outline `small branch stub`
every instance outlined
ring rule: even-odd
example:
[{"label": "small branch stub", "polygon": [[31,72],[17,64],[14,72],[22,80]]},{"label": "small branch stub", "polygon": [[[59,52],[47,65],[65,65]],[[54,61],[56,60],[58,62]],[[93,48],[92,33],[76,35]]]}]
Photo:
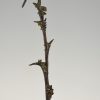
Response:
[{"label": "small branch stub", "polygon": [[22,5],[22,9],[24,7],[27,1],[28,0],[24,0],[23,4]]},{"label": "small branch stub", "polygon": [[44,74],[45,73],[47,72],[47,67],[45,62],[42,62],[42,60],[38,60],[38,62],[33,63],[28,66],[36,65],[40,66]]}]

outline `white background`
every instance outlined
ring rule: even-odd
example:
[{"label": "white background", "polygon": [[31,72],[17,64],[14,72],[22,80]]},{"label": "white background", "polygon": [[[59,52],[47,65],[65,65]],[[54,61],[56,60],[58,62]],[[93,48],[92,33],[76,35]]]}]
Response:
[{"label": "white background", "polygon": [[[50,51],[49,68],[49,76],[50,82],[53,86],[55,95],[53,95],[52,100],[100,100],[100,0],[47,0],[43,0],[43,4],[48,7],[47,22],[47,28],[48,40],[55,39],[53,43]],[[34,22],[34,20],[38,20],[37,11],[32,3],[37,1],[35,0],[28,0],[23,10],[21,7],[23,0],[0,0],[0,100],[45,100],[44,84],[44,80],[43,75],[41,70],[38,66],[34,66],[30,67],[28,65],[44,57],[43,37],[39,27]]]}]

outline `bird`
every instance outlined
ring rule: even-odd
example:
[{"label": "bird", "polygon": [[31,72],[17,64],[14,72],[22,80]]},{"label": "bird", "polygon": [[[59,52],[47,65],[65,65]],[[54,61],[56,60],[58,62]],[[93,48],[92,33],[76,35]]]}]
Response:
[{"label": "bird", "polygon": [[23,4],[22,5],[22,9],[24,7],[27,1],[28,0],[24,0]]}]

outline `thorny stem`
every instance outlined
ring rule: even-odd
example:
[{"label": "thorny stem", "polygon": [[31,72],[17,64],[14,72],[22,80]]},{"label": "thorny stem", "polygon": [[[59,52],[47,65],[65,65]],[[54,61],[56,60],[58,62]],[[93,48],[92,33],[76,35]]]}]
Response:
[{"label": "thorny stem", "polygon": [[[46,15],[47,8],[46,7],[41,5],[41,0],[37,0],[39,1],[37,3],[33,3],[36,8],[37,8],[39,17],[40,17],[40,21],[33,21],[39,25],[42,31],[43,34],[44,46],[45,51],[44,49],[45,55],[45,61],[44,62],[41,60],[37,60],[39,61],[31,64],[30,63],[30,67],[32,65],[36,65],[40,66],[43,72],[44,76],[45,86],[45,90],[46,100],[51,100],[51,98],[54,93],[53,92],[52,85],[49,85],[49,80],[48,76],[49,72],[48,74],[49,60],[48,62],[49,55],[49,51],[51,46],[51,42],[52,43],[54,39],[53,39],[49,42],[47,41],[46,26],[47,26],[46,23],[46,18],[44,18],[44,15]],[[22,3],[22,8],[23,8],[27,0],[24,0],[23,5]]]}]

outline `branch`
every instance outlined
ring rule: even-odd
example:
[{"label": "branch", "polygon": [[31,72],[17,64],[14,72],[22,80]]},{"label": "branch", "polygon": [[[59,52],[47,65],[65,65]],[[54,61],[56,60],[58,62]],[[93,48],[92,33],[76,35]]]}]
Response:
[{"label": "branch", "polygon": [[37,26],[40,26],[42,28],[40,29],[46,31],[46,17],[44,20],[40,21],[33,21],[39,25]]},{"label": "branch", "polygon": [[49,53],[51,45],[54,40],[53,38],[50,42],[47,41],[46,28],[46,18],[44,18],[44,15],[46,15],[47,7],[43,6],[41,6],[41,0],[37,0],[39,1],[37,3],[33,3],[33,4],[36,8],[38,10],[38,14],[40,18],[40,21],[33,21],[38,24],[38,25],[41,29],[43,34],[44,45],[45,53],[45,62],[42,62],[42,60],[38,60],[38,62],[33,63],[28,66],[36,65],[40,66],[44,74],[45,86],[46,100],[50,100],[52,96],[54,93],[53,92],[52,85],[49,85],[48,70],[48,63]]},{"label": "branch", "polygon": [[44,74],[45,73],[47,72],[47,67],[45,62],[42,62],[42,60],[38,60],[38,62],[33,63],[28,66],[36,65],[40,66],[42,69]]}]

